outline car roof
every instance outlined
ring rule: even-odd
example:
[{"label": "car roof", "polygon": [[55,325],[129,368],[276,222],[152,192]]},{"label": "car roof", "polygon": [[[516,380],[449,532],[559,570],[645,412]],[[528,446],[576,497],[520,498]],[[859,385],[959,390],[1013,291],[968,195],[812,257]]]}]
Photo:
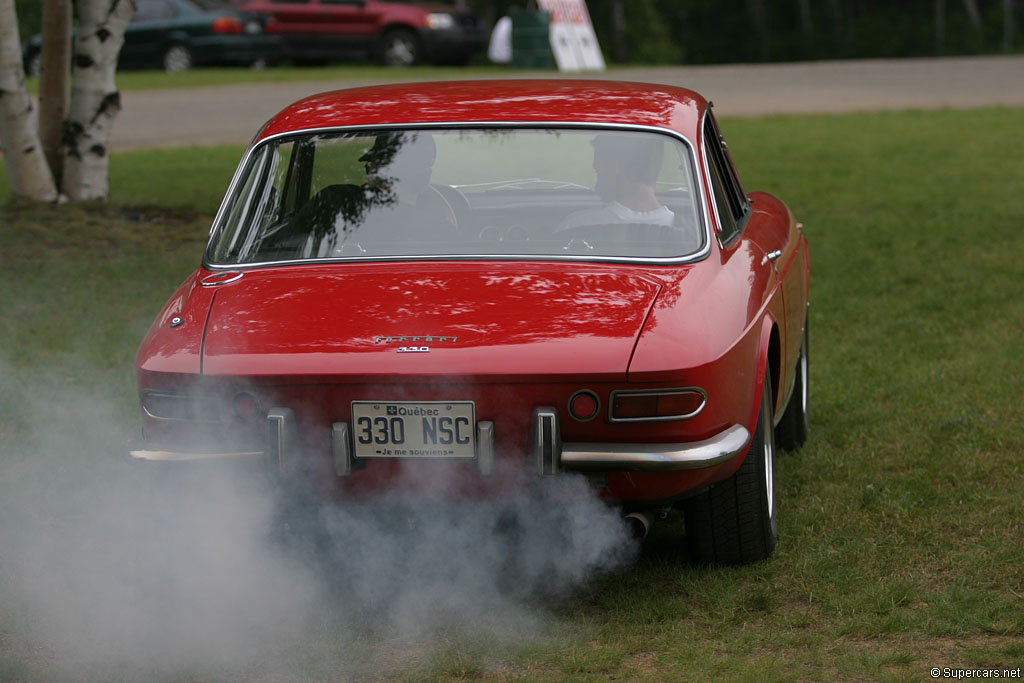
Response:
[{"label": "car roof", "polygon": [[463,123],[558,123],[650,126],[676,131],[692,141],[697,140],[700,120],[709,102],[693,91],[668,85],[580,79],[509,79],[493,80],[426,82],[372,86],[326,92],[297,101],[274,116],[257,135],[254,143],[274,135],[303,130],[351,126]]}]

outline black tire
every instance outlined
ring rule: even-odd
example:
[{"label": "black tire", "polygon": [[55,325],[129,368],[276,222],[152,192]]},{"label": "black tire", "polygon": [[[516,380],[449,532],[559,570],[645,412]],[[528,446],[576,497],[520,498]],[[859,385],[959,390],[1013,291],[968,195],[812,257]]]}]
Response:
[{"label": "black tire", "polygon": [[809,429],[809,320],[804,326],[804,335],[798,360],[796,379],[788,404],[776,428],[776,442],[779,448],[789,451],[799,450],[807,440]]},{"label": "black tire", "polygon": [[773,553],[777,539],[777,510],[775,490],[775,444],[772,423],[772,402],[771,381],[766,371],[761,405],[755,430],[748,453],[735,475],[684,503],[686,538],[690,558],[698,563],[743,564],[764,560]]},{"label": "black tire", "polygon": [[178,72],[190,70],[194,65],[194,59],[191,50],[185,45],[179,43],[170,45],[165,51],[162,60],[162,64],[165,71],[170,72]]},{"label": "black tire", "polygon": [[404,28],[397,28],[389,30],[382,35],[379,41],[376,56],[378,63],[386,66],[397,67],[406,67],[418,64],[422,59],[422,48],[419,38],[413,30]]}]

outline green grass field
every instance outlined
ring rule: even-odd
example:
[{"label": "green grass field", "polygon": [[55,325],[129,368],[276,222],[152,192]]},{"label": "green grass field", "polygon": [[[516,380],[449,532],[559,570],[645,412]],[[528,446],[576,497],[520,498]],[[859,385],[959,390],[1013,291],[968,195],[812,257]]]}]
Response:
[{"label": "green grass field", "polygon": [[[159,670],[153,681],[286,680],[281,671],[303,680],[795,680],[924,680],[932,667],[1024,668],[1024,433],[1022,341],[1024,337],[1024,111],[1007,109],[724,120],[723,128],[746,188],[772,191],[789,202],[810,240],[812,263],[812,408],[810,440],[802,451],[780,458],[780,545],[770,561],[742,568],[692,567],[680,561],[678,520],[658,524],[634,567],[595,579],[574,594],[535,608],[544,617],[542,633],[505,639],[462,625],[439,637],[410,642],[373,629],[354,629],[324,617],[300,646],[252,660],[243,671],[181,667]],[[11,512],[20,477],[47,477],[25,463],[25,445],[45,441],[25,405],[69,393],[104,397],[117,423],[129,428],[135,415],[131,355],[161,303],[198,262],[210,220],[242,150],[234,148],[122,152],[112,159],[110,204],[103,206],[7,206],[0,210],[0,454],[0,517]],[[4,555],[0,554],[0,680],[61,680],[58,650],[31,627]],[[88,477],[89,468],[116,465],[118,434],[85,438],[80,454],[53,477]],[[89,502],[71,499],[52,503],[68,515]],[[365,653],[355,665],[347,655],[354,647]],[[111,669],[101,679],[131,680]]]}]

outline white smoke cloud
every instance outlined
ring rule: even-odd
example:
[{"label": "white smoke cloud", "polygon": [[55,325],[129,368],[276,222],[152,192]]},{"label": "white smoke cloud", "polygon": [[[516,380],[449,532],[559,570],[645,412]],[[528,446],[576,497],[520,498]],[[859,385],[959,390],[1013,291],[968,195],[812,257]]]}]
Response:
[{"label": "white smoke cloud", "polygon": [[[542,635],[551,618],[540,605],[546,597],[566,595],[600,573],[620,569],[631,561],[637,549],[620,517],[596,499],[584,478],[570,477],[545,482],[530,504],[412,504],[300,507],[301,513],[283,515],[262,472],[242,473],[203,463],[182,474],[135,465],[120,453],[122,436],[135,427],[117,399],[68,390],[58,371],[43,379],[0,362],[6,416],[0,417],[0,636],[31,644],[22,657],[52,677],[65,680],[169,680],[243,677],[249,680],[303,680],[318,677],[305,658],[317,656],[317,643],[353,639],[366,630],[429,645],[441,643],[454,630],[509,643]],[[379,654],[354,647],[341,656],[355,670]],[[444,491],[446,481],[420,481],[419,486]],[[20,400],[9,400],[16,385]]]}]

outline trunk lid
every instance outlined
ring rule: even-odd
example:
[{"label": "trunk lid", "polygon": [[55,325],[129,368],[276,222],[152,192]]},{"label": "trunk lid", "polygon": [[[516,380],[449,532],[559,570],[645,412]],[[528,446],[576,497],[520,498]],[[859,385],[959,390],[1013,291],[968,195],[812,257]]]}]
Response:
[{"label": "trunk lid", "polygon": [[638,269],[600,264],[530,263],[403,263],[368,263],[295,266],[244,271],[243,278],[217,286],[203,342],[203,374],[220,376],[319,377],[333,381],[371,378],[410,381],[421,378],[484,376],[529,381],[557,375],[600,375],[607,379],[624,379],[639,333],[660,290],[659,282]]}]

